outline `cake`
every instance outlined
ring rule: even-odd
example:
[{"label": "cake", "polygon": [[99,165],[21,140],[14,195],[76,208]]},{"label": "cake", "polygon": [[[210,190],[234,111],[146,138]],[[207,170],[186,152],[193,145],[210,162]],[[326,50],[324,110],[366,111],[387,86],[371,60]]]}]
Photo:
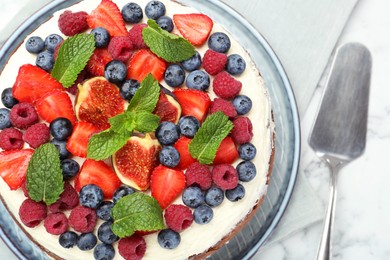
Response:
[{"label": "cake", "polygon": [[[146,251],[142,255],[143,259],[184,259],[188,258],[199,259],[206,257],[222,246],[249,221],[261,203],[266,193],[272,169],[274,150],[274,128],[271,106],[267,90],[260,73],[248,54],[225,28],[214,22],[209,17],[203,18],[212,23],[206,39],[197,42],[199,37],[194,37],[184,28],[189,24],[180,19],[180,15],[199,14],[196,10],[173,1],[161,0],[166,10],[165,16],[172,17],[179,15],[174,21],[174,27],[172,33],[184,38],[193,45],[203,59],[203,64],[198,70],[208,73],[210,81],[209,86],[196,90],[208,96],[210,100],[206,108],[201,104],[200,109],[208,110],[198,118],[202,125],[213,112],[222,110],[229,122],[235,121],[238,126],[232,123],[228,137],[234,142],[235,151],[228,150],[218,151],[221,164],[211,161],[205,167],[216,171],[221,167],[222,175],[231,169],[235,169],[242,161],[250,161],[256,166],[256,174],[245,181],[240,178],[239,183],[245,188],[245,195],[232,202],[225,197],[222,203],[217,206],[206,206],[212,210],[213,217],[208,224],[200,224],[193,221],[191,225],[177,232],[180,237],[180,243],[172,249],[163,248],[159,243],[158,237],[161,232],[157,230],[150,232],[138,232],[137,236],[142,237],[146,244]],[[57,259],[94,259],[94,249],[86,250],[81,250],[75,245],[70,248],[65,248],[59,244],[59,236],[47,232],[43,220],[34,227],[27,227],[24,223],[20,210],[22,204],[26,199],[25,190],[32,186],[10,188],[4,172],[0,172],[0,192],[1,198],[6,207],[25,233],[51,257]],[[58,22],[62,14],[68,10],[74,12],[85,12],[89,15],[100,6],[105,5],[112,6],[112,1],[104,0],[100,3],[93,0],[84,0],[64,10],[60,10],[28,36],[23,44],[14,52],[1,72],[0,77],[0,85],[1,91],[14,86],[22,73],[20,68],[26,64],[32,64],[35,68],[37,54],[32,54],[26,50],[25,44],[31,36],[38,36],[44,39],[50,34],[58,34],[64,39],[68,38],[59,28]],[[176,194],[175,198],[167,203],[158,199],[162,196],[149,180],[145,185],[126,177],[126,170],[120,167],[120,156],[117,151],[114,156],[104,160],[104,164],[117,174],[119,183],[113,184],[116,188],[124,186],[132,186],[135,191],[157,200],[164,215],[171,205],[184,205],[182,195],[191,187],[199,187],[197,180],[190,181],[198,185],[181,188],[180,194]],[[72,103],[72,107],[76,113],[71,119],[74,131],[78,121],[90,120],[95,127],[91,132],[96,133],[108,129],[111,125],[94,125],[88,116],[82,115],[82,103],[88,93],[86,89],[96,83],[108,80],[94,75],[89,71],[87,76],[81,79],[78,85],[78,93],[70,91],[66,92]],[[179,104],[179,115],[198,117],[197,113],[193,114],[187,106],[192,97],[190,92],[180,93],[180,89],[187,89],[186,85],[191,83],[179,82],[178,86],[171,87],[177,79],[171,79],[166,76],[162,76],[159,81],[163,91],[159,95],[164,95],[175,104]],[[181,158],[189,158],[182,153],[181,146],[170,143],[165,144],[157,129],[149,134],[139,134],[136,130],[133,134],[134,138],[149,139],[159,147],[153,153],[154,158],[157,162],[150,171],[154,172],[161,168],[181,171],[184,177],[187,168],[192,162],[182,167],[178,166],[161,166],[159,154],[162,148],[167,146],[174,147],[179,151]],[[231,47],[226,51],[210,51],[209,39],[211,35],[222,32],[229,37]],[[231,69],[227,72],[226,66],[227,58],[233,54],[238,54],[246,63],[246,69],[238,72]],[[233,98],[238,95],[249,97],[253,104],[250,111],[242,111],[237,115],[237,107],[233,105]],[[23,146],[30,158],[34,148],[49,140],[34,145],[35,135],[28,142],[24,142]],[[240,150],[240,146],[247,143],[253,144],[257,151],[254,158]],[[129,57],[123,58],[121,53],[116,54],[127,64],[136,56],[139,48],[133,43],[131,52]],[[145,7],[150,4],[148,0],[140,0],[136,2],[143,9],[143,19],[137,23],[147,23],[148,19],[145,14]],[[69,183],[79,191],[83,187],[76,187],[88,183],[83,181],[77,176],[71,178]],[[52,118],[48,118],[51,112],[39,113],[39,122],[48,125]],[[86,154],[80,154],[70,157],[77,161],[82,169]],[[113,0],[113,4],[120,10],[129,2],[124,0]],[[124,111],[129,103],[122,100],[113,103],[118,104],[119,110]],[[239,82],[238,90],[225,89],[224,81],[234,85]],[[118,242],[114,242],[115,254],[115,260],[123,257],[118,248]],[[166,67],[161,75],[165,73],[167,68],[180,62],[164,61]],[[116,81],[115,77],[110,79],[110,83],[119,86],[123,83],[123,79]],[[99,218],[93,232],[97,234],[98,227],[105,221]],[[41,128],[46,128],[41,125],[31,132],[42,134]],[[133,28],[134,24],[125,22],[126,30]],[[63,211],[66,217],[70,218],[71,209]],[[83,28],[82,33],[89,34],[92,28]],[[152,172],[151,181],[160,182],[160,178],[154,177]],[[170,218],[175,218],[175,210],[172,206]],[[223,190],[232,188],[221,187],[214,183],[211,187],[217,187]],[[64,27],[69,31],[71,26],[62,21]],[[61,49],[50,50],[60,56]],[[34,99],[32,102],[37,110],[37,103],[42,104]],[[177,125],[180,116],[171,120]],[[187,205],[183,206],[193,212],[196,210]],[[232,163],[227,163],[230,159],[232,152],[234,157]],[[150,54],[149,45],[140,49],[147,50]],[[52,106],[55,111],[55,105],[47,102],[48,107]],[[220,86],[214,86],[214,81],[219,81]],[[5,169],[0,160],[0,171]],[[197,164],[197,167],[204,169],[203,164]],[[191,72],[184,70],[187,78]],[[183,139],[190,141],[196,137],[192,137]],[[162,21],[159,26],[165,25],[167,21]],[[139,82],[149,76],[143,75]],[[231,107],[236,108],[230,116]],[[5,127],[0,133],[6,128],[22,128],[24,127]],[[104,193],[105,200],[109,200],[108,195]],[[32,93],[27,99],[34,98]],[[82,14],[80,19],[87,19]],[[21,133],[28,132],[24,128]],[[154,24],[149,21],[149,27]],[[83,138],[73,138],[77,141]],[[73,230],[73,226],[66,229]],[[100,240],[96,244],[103,244]],[[64,93],[59,90],[55,93]],[[163,219],[165,226],[167,220]],[[201,37],[203,32],[198,32]],[[175,72],[175,67],[170,68]],[[253,151],[253,146],[248,149]],[[224,168],[217,165],[224,165]],[[186,18],[191,16],[182,16]]]}]

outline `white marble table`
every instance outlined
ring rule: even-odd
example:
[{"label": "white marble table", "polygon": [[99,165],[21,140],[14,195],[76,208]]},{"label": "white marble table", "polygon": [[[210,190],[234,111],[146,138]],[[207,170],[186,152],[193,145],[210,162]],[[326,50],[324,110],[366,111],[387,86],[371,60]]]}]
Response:
[{"label": "white marble table", "polygon": [[[386,165],[390,143],[390,89],[388,85],[390,81],[390,35],[389,31],[390,19],[388,12],[390,8],[390,2],[385,0],[360,0],[339,40],[339,44],[351,41],[358,41],[363,43],[371,50],[373,58],[373,68],[369,110],[368,131],[366,151],[362,157],[343,168],[339,176],[337,206],[334,242],[334,259],[350,260],[361,259],[390,259],[390,208],[389,204],[390,192],[390,166]],[[307,141],[309,131],[319,103],[324,81],[322,79],[307,107],[301,110],[302,144],[302,153],[299,174],[304,175],[322,202],[321,206],[324,211],[328,196],[328,186],[329,176],[328,171],[324,164],[319,160],[308,146]],[[264,247],[257,253],[254,259],[286,259],[290,260],[299,259],[314,259],[320,237],[322,226],[320,222],[316,223],[296,232],[292,235],[285,239]],[[3,1],[0,13],[2,20],[11,21],[20,8],[24,6],[27,0]],[[6,247],[0,240],[0,259],[17,259]],[[294,86],[294,90],[297,96],[301,96],[303,90],[298,86]],[[25,15],[30,10],[21,10]],[[233,0],[225,1],[234,5]],[[261,12],[253,9],[249,12]],[[305,199],[300,202],[305,204]],[[40,0],[44,2],[49,0]]]}]

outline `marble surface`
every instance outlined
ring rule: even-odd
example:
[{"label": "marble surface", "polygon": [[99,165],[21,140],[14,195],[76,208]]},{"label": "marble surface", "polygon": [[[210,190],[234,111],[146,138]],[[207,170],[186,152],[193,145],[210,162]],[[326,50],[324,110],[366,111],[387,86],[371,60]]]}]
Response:
[{"label": "marble surface", "polygon": [[[366,45],[372,53],[373,59],[373,69],[371,83],[370,102],[366,151],[361,157],[344,167],[339,174],[338,187],[337,207],[335,221],[335,230],[333,247],[334,251],[333,255],[334,259],[388,259],[390,254],[390,209],[389,205],[390,191],[390,176],[388,172],[389,167],[385,163],[388,156],[386,151],[390,148],[390,106],[388,100],[390,89],[387,85],[390,80],[390,74],[388,70],[390,66],[390,35],[388,31],[390,2],[385,0],[360,0],[347,23],[337,44],[353,41],[357,41]],[[302,150],[299,174],[304,177],[303,179],[313,191],[314,196],[318,197],[319,210],[325,212],[329,192],[328,188],[329,174],[325,164],[318,159],[307,143],[307,138],[319,104],[325,81],[323,77],[319,82],[317,87],[313,86],[314,92],[306,107],[301,108]],[[292,259],[314,259],[322,230],[321,221],[312,221],[311,224],[297,230],[287,236],[262,247],[253,259]],[[28,0],[15,0],[4,3],[0,13],[3,21],[11,21],[17,11],[26,4]],[[0,256],[4,259],[16,259],[1,241],[0,246]],[[302,95],[303,89],[295,84],[294,89],[297,96]],[[308,202],[308,198],[298,198],[297,202],[304,204]],[[273,236],[280,235],[277,229]],[[31,10],[22,10],[25,14]],[[242,12],[246,10],[236,9]]]}]

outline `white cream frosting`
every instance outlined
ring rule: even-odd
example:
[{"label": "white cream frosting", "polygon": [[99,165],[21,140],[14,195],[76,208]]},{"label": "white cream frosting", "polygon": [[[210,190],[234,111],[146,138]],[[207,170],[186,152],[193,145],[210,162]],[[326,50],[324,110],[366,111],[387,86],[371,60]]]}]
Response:
[{"label": "white cream frosting", "polygon": [[[213,220],[209,224],[201,225],[194,222],[189,228],[181,232],[181,243],[176,249],[170,250],[161,248],[157,241],[157,234],[152,234],[145,237],[147,248],[144,259],[185,259],[190,256],[200,254],[216,244],[236,227],[239,222],[251,211],[253,207],[266,192],[267,188],[266,184],[270,158],[273,148],[273,135],[274,127],[271,117],[271,108],[268,94],[262,79],[248,54],[228,32],[218,24],[214,24],[213,32],[222,31],[227,32],[231,40],[231,47],[228,54],[238,53],[247,61],[247,67],[244,73],[236,78],[242,82],[243,86],[241,93],[250,97],[253,102],[253,107],[248,116],[253,124],[253,138],[251,142],[255,144],[257,150],[257,154],[254,160],[257,170],[257,175],[253,180],[244,184],[246,191],[244,199],[233,203],[226,199],[220,206],[213,208],[214,214]],[[22,227],[38,243],[61,258],[68,259],[93,259],[93,251],[81,251],[76,247],[72,249],[63,249],[58,242],[58,237],[46,232],[42,224],[35,228]],[[23,43],[11,57],[0,75],[0,91],[8,87],[12,87],[17,75],[19,66],[28,63],[35,64],[35,56],[26,51]],[[8,209],[19,222],[18,210],[21,203],[25,198],[21,190],[11,191],[0,177],[0,193]],[[59,11],[49,20],[36,29],[31,35],[38,35],[44,38],[53,32],[62,35],[57,26],[58,16],[64,11]],[[162,0],[166,6],[168,16],[181,13],[193,13],[198,11],[191,8],[185,7],[172,1]],[[93,0],[86,0],[67,9],[74,11],[85,11],[89,13],[98,5],[99,1]],[[121,9],[129,0],[114,0]],[[149,0],[138,0],[137,2],[143,9]],[[207,49],[207,43],[198,50],[202,55]],[[212,100],[215,96],[210,86],[210,94]],[[174,203],[182,203],[180,196]],[[116,249],[116,258],[121,258]],[[175,28],[175,33],[179,32]]]}]

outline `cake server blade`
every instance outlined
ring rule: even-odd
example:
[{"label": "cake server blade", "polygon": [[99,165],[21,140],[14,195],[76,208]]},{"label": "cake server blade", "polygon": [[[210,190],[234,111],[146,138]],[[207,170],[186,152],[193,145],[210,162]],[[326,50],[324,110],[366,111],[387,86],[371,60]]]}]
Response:
[{"label": "cake server blade", "polygon": [[359,43],[347,43],[339,48],[336,53],[318,112],[309,137],[309,144],[319,157],[327,163],[331,171],[330,196],[326,215],[324,223],[324,228],[319,249],[317,255],[317,259],[331,259],[332,255],[331,247],[331,241],[334,218],[336,194],[336,175],[342,166],[358,157],[364,152],[366,140],[368,107],[372,60],[370,52],[366,47]]}]

